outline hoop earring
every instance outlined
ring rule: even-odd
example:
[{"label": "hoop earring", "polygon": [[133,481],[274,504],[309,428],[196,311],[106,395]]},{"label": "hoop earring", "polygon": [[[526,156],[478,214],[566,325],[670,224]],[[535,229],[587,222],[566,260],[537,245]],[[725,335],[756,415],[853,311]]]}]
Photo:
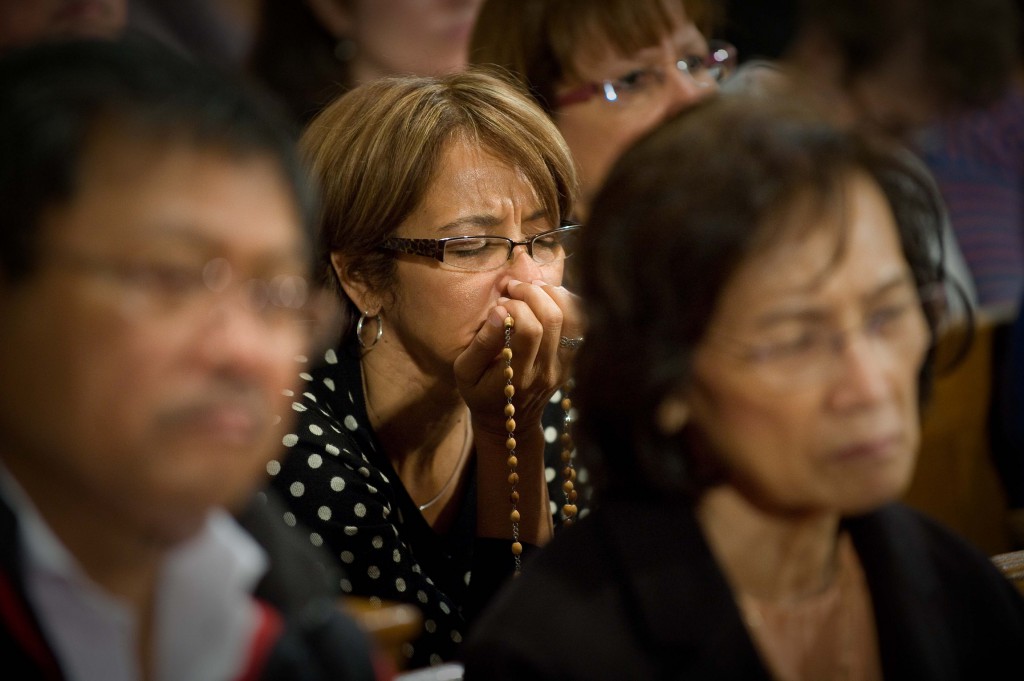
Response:
[{"label": "hoop earring", "polygon": [[362,332],[365,321],[371,318],[370,311],[365,311],[359,318],[356,325],[355,333],[360,347],[367,350],[373,348],[381,339],[383,332],[383,321],[379,312],[372,316],[376,323],[377,329],[373,341],[370,345],[365,344],[362,338]]}]

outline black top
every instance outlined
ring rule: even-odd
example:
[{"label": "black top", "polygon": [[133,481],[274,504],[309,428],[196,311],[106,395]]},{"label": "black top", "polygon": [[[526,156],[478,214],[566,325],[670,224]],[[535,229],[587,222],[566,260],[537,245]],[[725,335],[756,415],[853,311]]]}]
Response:
[{"label": "black top", "polygon": [[[713,556],[692,511],[685,504],[653,500],[607,499],[588,517],[561,534],[523,566],[523,574],[498,596],[476,625],[464,649],[466,681],[676,679],[691,681],[769,681],[771,676],[748,633],[728,582]],[[992,679],[1024,670],[1024,601],[1010,582],[976,549],[918,513],[898,504],[845,522],[864,572],[874,611],[883,676],[887,681],[927,679],[933,681]]]},{"label": "black top", "polygon": [[[423,632],[403,651],[409,659],[408,667],[415,668],[456,659],[468,623],[515,569],[509,541],[476,537],[476,492],[475,457],[468,462],[467,488],[450,529],[444,534],[436,533],[426,521],[378,444],[366,411],[357,347],[328,350],[321,362],[301,377],[308,382],[304,391],[292,405],[299,415],[293,433],[284,438],[286,452],[278,464],[271,464],[272,485],[279,490],[289,508],[285,521],[307,527],[311,543],[324,546],[339,560],[345,575],[340,584],[344,593],[417,605],[424,615]],[[548,482],[553,516],[558,525],[564,496],[562,491],[560,438],[563,417],[560,392],[556,392],[544,417]]]}]

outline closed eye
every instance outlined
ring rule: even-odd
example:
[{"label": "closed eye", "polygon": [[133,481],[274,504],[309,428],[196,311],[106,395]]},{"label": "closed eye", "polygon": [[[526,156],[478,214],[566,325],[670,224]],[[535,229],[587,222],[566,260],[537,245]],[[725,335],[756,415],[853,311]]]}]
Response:
[{"label": "closed eye", "polygon": [[883,333],[899,325],[903,320],[907,318],[912,308],[911,303],[897,303],[889,304],[874,310],[869,315],[866,326],[869,332],[878,333]]},{"label": "closed eye", "polygon": [[632,71],[612,82],[617,91],[622,92],[629,92],[638,91],[650,86],[655,85],[659,79],[659,71],[649,68],[644,68]]}]

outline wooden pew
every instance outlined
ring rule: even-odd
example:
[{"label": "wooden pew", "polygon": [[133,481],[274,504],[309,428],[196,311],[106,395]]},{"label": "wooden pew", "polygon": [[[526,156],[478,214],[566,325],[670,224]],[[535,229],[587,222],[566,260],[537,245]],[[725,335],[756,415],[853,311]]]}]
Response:
[{"label": "wooden pew", "polygon": [[923,411],[922,442],[915,475],[903,501],[927,513],[963,536],[988,555],[1004,553],[1014,548],[1007,521],[1008,513],[1006,496],[992,459],[989,420],[993,389],[993,375],[996,359],[993,348],[997,335],[1007,329],[1014,316],[1008,311],[980,311],[975,322],[975,336],[965,358],[951,370],[941,371],[962,345],[964,329],[958,326],[947,330],[937,346],[937,362],[940,367],[930,401]]}]

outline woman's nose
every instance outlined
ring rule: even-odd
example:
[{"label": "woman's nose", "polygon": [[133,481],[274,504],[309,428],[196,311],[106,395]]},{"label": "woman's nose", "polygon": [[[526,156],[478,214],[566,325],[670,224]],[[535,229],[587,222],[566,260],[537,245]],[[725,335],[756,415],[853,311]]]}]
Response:
[{"label": "woman's nose", "polygon": [[886,398],[889,390],[888,371],[889,364],[885,351],[867,337],[859,334],[851,334],[836,349],[836,353],[833,359],[837,374],[836,388],[834,397],[837,401],[837,406],[844,408],[857,408],[876,404]]},{"label": "woman's nose", "polygon": [[541,272],[539,264],[531,257],[525,245],[518,245],[513,248],[509,270],[511,276],[521,281],[532,281],[541,278]]},{"label": "woman's nose", "polygon": [[699,81],[688,73],[677,69],[672,69],[673,73],[666,84],[668,102],[666,114],[671,115],[694,104],[718,90],[718,86],[713,81],[709,82]]}]

